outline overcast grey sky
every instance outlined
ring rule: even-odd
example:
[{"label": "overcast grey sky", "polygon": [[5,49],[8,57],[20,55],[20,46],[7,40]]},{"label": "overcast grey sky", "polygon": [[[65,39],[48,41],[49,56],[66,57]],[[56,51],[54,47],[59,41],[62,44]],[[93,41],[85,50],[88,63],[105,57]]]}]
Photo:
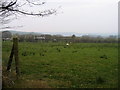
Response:
[{"label": "overcast grey sky", "polygon": [[[25,26],[21,28],[17,28],[16,30],[21,31],[38,32],[70,32],[87,33],[117,33],[118,31],[118,1],[120,0],[44,0],[47,2],[43,7],[41,7],[43,10],[44,6],[46,8],[57,8],[60,6],[61,6],[58,10],[58,14],[56,15],[52,15],[48,17],[32,17],[22,16],[18,19],[13,21],[8,25],[13,26],[21,25]],[[37,9],[36,7],[35,9]]]}]

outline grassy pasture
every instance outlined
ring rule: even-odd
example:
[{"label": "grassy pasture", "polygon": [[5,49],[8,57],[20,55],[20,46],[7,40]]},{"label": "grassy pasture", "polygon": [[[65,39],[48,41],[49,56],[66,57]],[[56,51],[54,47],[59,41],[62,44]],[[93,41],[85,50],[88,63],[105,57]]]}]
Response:
[{"label": "grassy pasture", "polygon": [[[113,88],[117,87],[118,81],[117,74],[118,76],[118,47],[117,43],[73,43],[69,45],[71,46],[66,46],[65,43],[54,43],[50,42],[48,43],[44,43],[36,42],[38,43],[23,42],[19,42],[19,56],[20,62],[21,76],[20,80],[15,80],[15,84],[11,87],[36,88],[40,87],[53,88],[67,88],[65,87],[74,88]],[[6,67],[12,46],[12,42],[3,42],[2,53],[3,67],[5,68]],[[12,71],[14,74],[15,68],[15,64],[13,61],[12,66]]]}]

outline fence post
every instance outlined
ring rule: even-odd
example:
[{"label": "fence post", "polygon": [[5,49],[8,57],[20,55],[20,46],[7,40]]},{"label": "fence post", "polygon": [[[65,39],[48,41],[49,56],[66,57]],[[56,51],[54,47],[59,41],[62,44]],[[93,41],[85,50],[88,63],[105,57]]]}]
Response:
[{"label": "fence post", "polygon": [[15,59],[16,71],[17,75],[21,74],[20,73],[19,68],[19,63],[18,50],[18,38],[13,38],[14,48],[14,55]]},{"label": "fence post", "polygon": [[19,64],[18,50],[18,38],[13,38],[13,44],[11,52],[8,63],[7,67],[7,71],[9,71],[11,67],[13,56],[15,57],[15,61],[16,69],[16,75],[19,76],[20,75]]},{"label": "fence post", "polygon": [[13,57],[14,53],[14,43],[11,50],[11,52],[7,66],[7,71],[9,71],[11,67]]}]

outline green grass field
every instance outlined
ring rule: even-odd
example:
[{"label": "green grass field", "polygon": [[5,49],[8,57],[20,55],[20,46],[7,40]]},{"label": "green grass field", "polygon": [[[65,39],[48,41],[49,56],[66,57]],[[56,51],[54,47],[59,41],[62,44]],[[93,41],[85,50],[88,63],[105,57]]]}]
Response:
[{"label": "green grass field", "polygon": [[[11,87],[36,88],[42,87],[45,88],[113,88],[117,87],[118,81],[118,44],[116,43],[73,43],[68,46],[67,47],[65,43],[44,43],[36,42],[38,43],[23,42],[19,42],[19,57],[20,63],[21,77],[19,80],[15,80],[15,84]],[[12,46],[12,42],[3,42],[2,52],[3,66],[5,69],[6,67]],[[15,64],[13,59],[12,67],[12,71],[11,73],[15,72]]]}]

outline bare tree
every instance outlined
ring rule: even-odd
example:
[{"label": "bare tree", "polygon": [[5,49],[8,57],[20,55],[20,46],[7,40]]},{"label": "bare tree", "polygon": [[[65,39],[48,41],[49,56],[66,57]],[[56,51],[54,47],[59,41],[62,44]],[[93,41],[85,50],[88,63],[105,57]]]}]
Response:
[{"label": "bare tree", "polygon": [[33,10],[33,11],[26,9],[29,8],[37,6],[40,6],[46,3],[40,0],[0,0],[0,23],[4,24],[10,22],[12,18],[13,21],[13,17],[14,18],[21,14],[25,15],[38,16],[43,16],[41,17],[50,15],[57,12],[56,11],[55,9],[50,9],[42,11],[41,10],[36,12]]}]

